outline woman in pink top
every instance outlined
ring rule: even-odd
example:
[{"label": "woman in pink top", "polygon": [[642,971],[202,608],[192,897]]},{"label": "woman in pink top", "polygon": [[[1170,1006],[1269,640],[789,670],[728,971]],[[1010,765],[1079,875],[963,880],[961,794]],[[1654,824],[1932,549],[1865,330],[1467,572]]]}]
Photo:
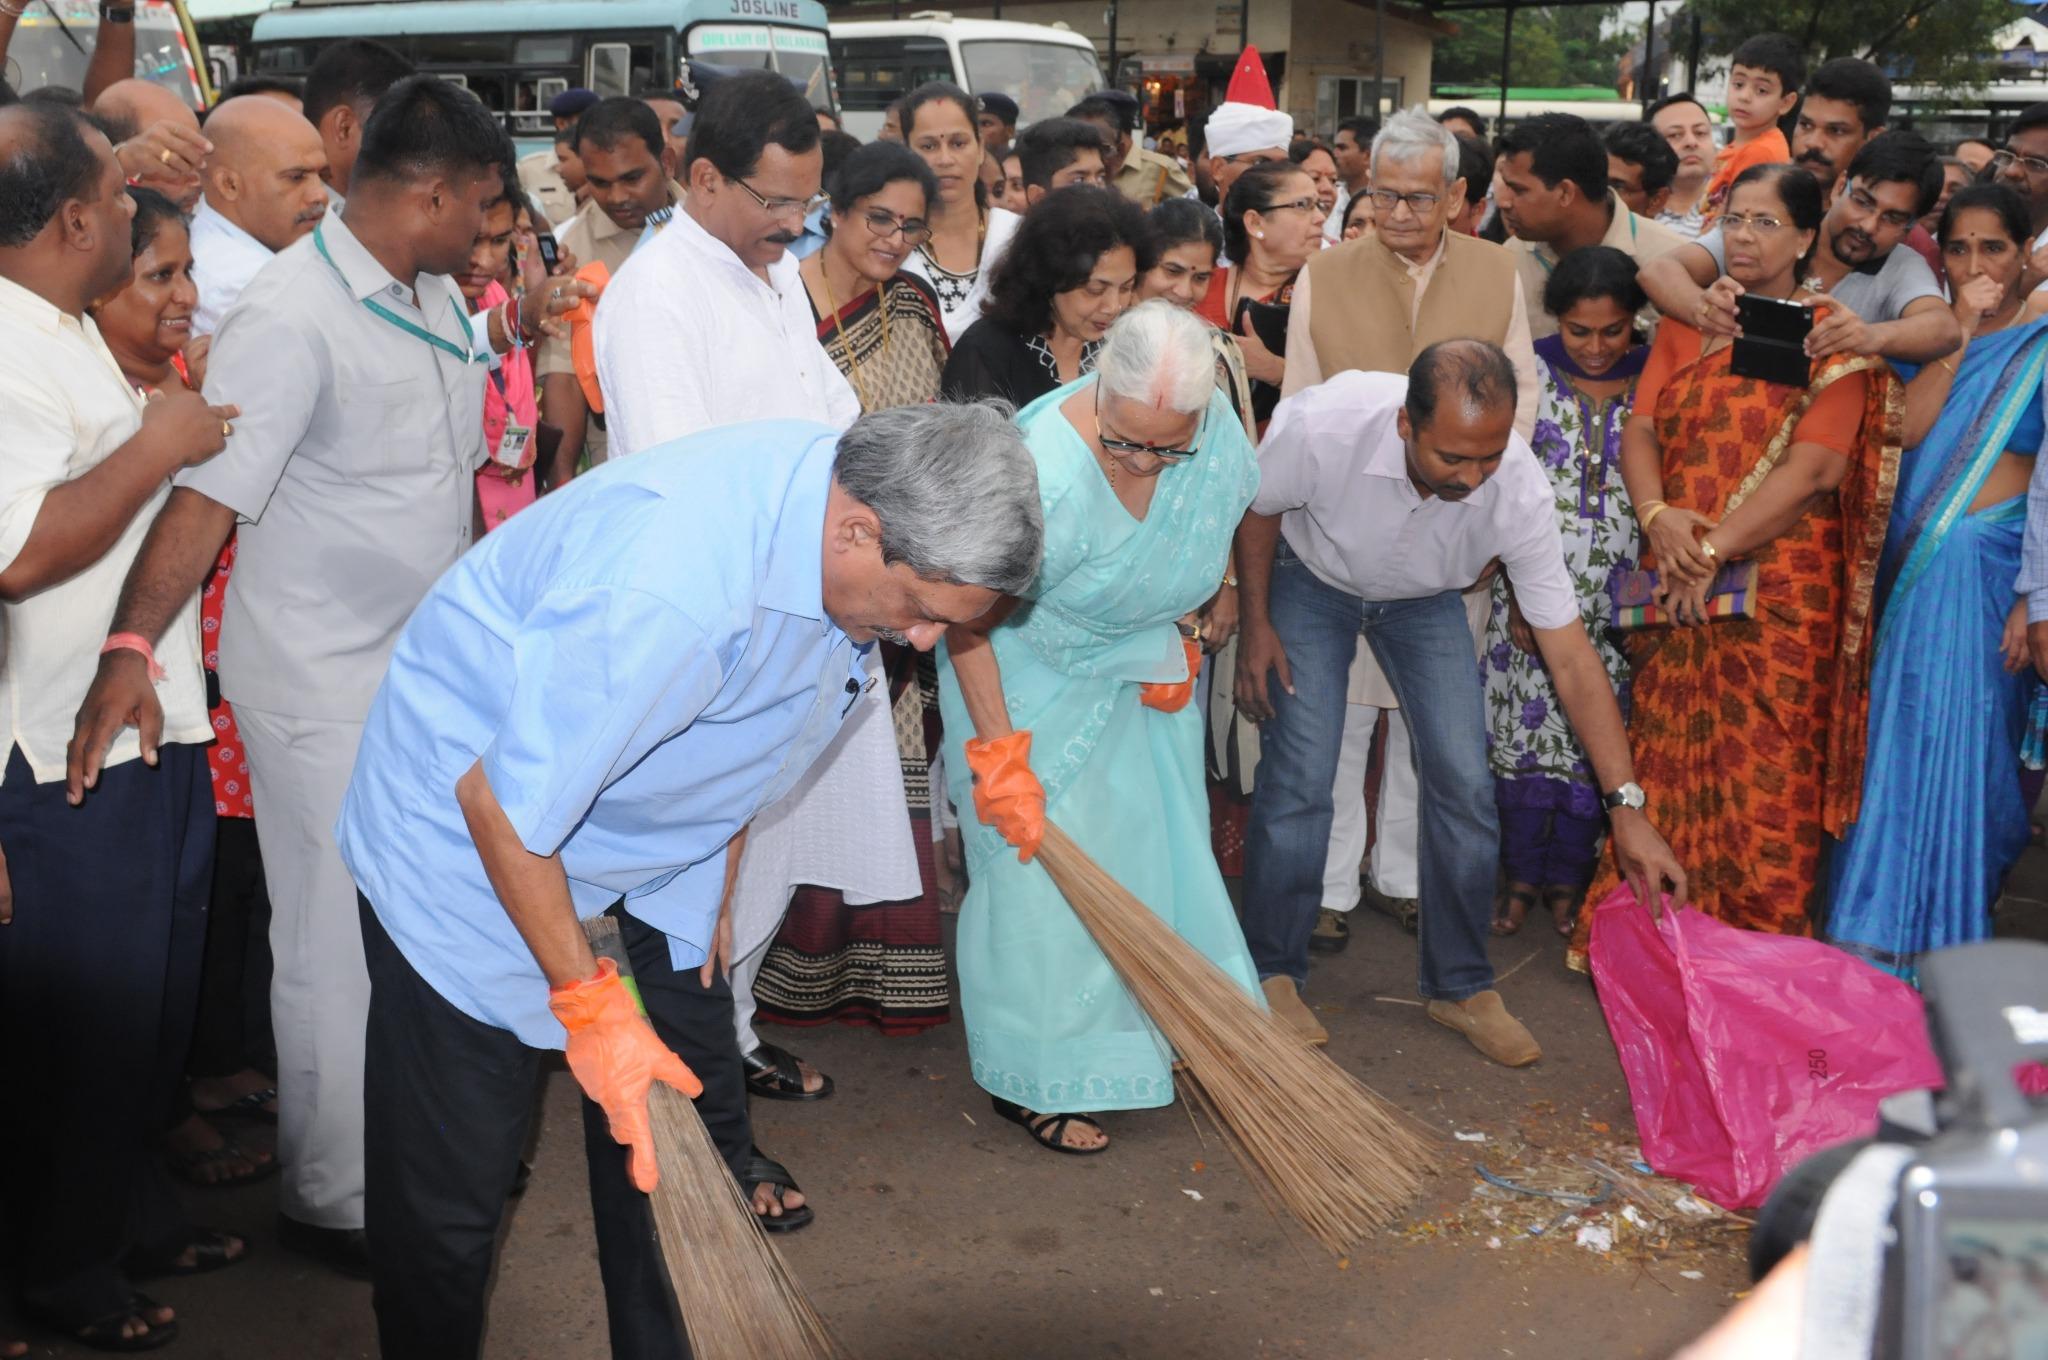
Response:
[{"label": "woman in pink top", "polygon": [[[478,498],[482,508],[484,533],[491,531],[537,498],[533,466],[536,452],[537,402],[531,352],[522,348],[505,353],[489,374],[483,416],[487,461],[477,474]],[[529,210],[516,181],[508,176],[503,197],[486,211],[481,230],[473,242],[468,266],[455,280],[474,314],[511,303],[506,280],[517,280],[514,261],[515,239],[525,256],[535,249]]]}]

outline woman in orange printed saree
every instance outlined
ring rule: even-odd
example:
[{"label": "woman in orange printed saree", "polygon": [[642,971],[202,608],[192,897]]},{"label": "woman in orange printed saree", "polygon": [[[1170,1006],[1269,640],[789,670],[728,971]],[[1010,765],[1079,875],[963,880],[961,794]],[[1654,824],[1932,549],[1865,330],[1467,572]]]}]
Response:
[{"label": "woman in orange printed saree", "polygon": [[[1634,669],[1630,734],[1638,780],[1691,881],[1691,905],[1720,920],[1749,929],[1807,935],[1820,886],[1823,837],[1855,819],[1861,788],[1874,587],[1897,471],[1900,402],[1896,382],[1882,359],[1838,354],[1816,362],[1806,389],[1734,375],[1729,343],[1666,319],[1639,384],[1622,452],[1624,477],[1676,625],[1638,631],[1628,645]],[[1805,301],[1798,284],[1822,215],[1819,187],[1803,169],[1766,165],[1739,177],[1724,218],[1729,272],[1750,293]],[[1742,561],[1757,565],[1751,617],[1706,620],[1705,608],[1717,568]],[[1585,972],[1591,911],[1582,913],[1567,956],[1567,965]],[[1620,880],[1607,862],[1586,900],[1597,904]]]}]

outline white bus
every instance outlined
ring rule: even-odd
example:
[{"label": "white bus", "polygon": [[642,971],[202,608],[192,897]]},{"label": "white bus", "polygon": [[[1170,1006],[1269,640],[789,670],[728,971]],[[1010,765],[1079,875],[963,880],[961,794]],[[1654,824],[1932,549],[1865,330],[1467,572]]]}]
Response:
[{"label": "white bus", "polygon": [[908,92],[930,81],[949,81],[974,94],[1000,92],[1019,101],[1020,125],[1060,114],[1084,97],[1104,87],[1100,59],[1093,42],[1060,24],[1049,26],[994,20],[957,19],[945,11],[920,11],[903,20],[832,22],[829,26],[831,58],[845,130],[867,142],[879,134],[885,109]]}]

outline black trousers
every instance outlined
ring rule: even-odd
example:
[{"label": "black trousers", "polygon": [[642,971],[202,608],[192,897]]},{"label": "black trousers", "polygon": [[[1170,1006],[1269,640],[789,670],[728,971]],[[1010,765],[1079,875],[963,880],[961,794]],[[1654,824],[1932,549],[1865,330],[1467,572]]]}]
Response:
[{"label": "black trousers", "polygon": [[269,993],[272,971],[269,937],[271,912],[254,821],[245,817],[218,817],[203,968],[187,1072],[194,1078],[227,1077],[247,1068],[273,1072],[276,1059],[271,1025]]},{"label": "black trousers", "polygon": [[121,1264],[127,1253],[177,1250],[191,1231],[168,1180],[157,1146],[180,1085],[200,972],[215,817],[204,747],[179,744],[161,746],[156,768],[134,759],[105,770],[81,807],[68,806],[62,780],[38,784],[19,748],[11,749],[0,785],[0,833],[14,894],[14,922],[0,930],[0,1207],[10,1272],[27,1296],[48,1310],[85,1319],[123,1306],[129,1289]]},{"label": "black trousers", "polygon": [[[381,1351],[386,1360],[460,1360],[480,1353],[496,1236],[527,1132],[542,1052],[457,1010],[419,977],[387,935],[366,899],[360,904],[371,993],[366,1049],[366,1223]],[[629,1181],[625,1149],[610,1139],[601,1109],[584,1101],[591,1200],[615,1360],[688,1360],[647,1200]],[[678,972],[669,966],[666,936],[614,908],[653,1027],[705,1084],[696,1106],[736,1175],[750,1150],[751,1136],[729,986],[721,979],[706,989],[693,969]]]}]

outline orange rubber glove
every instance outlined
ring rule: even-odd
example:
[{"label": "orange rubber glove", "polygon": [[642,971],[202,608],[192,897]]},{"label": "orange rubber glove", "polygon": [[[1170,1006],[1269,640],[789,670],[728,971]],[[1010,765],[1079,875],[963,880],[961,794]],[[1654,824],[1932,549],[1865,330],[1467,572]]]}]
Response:
[{"label": "orange rubber glove", "polygon": [[575,278],[594,287],[595,295],[578,301],[575,307],[563,314],[563,320],[570,324],[572,365],[590,412],[602,414],[605,410],[602,390],[599,385],[594,349],[594,318],[597,305],[610,280],[609,269],[600,261],[593,261],[578,268]]},{"label": "orange rubber glove", "polygon": [[676,1054],[663,1043],[641,1011],[637,996],[620,976],[614,960],[602,959],[594,977],[550,990],[549,1007],[568,1032],[566,1054],[568,1066],[586,1094],[603,1108],[614,1140],[630,1147],[630,1175],[642,1193],[651,1193],[659,1179],[648,1110],[648,1093],[653,1082],[660,1079],[692,1099],[702,1092],[702,1084]]},{"label": "orange rubber glove", "polygon": [[1202,656],[1198,640],[1184,638],[1183,643],[1189,666],[1189,678],[1180,682],[1145,684],[1141,686],[1141,704],[1166,713],[1176,713],[1187,706],[1193,696]]},{"label": "orange rubber glove", "polygon": [[1030,731],[1017,731],[992,739],[969,739],[964,746],[966,761],[974,776],[973,793],[976,812],[981,821],[996,828],[1006,841],[1018,849],[1020,862],[1029,862],[1039,849],[1045,828],[1046,797],[1042,786],[1028,764],[1031,739]]}]

